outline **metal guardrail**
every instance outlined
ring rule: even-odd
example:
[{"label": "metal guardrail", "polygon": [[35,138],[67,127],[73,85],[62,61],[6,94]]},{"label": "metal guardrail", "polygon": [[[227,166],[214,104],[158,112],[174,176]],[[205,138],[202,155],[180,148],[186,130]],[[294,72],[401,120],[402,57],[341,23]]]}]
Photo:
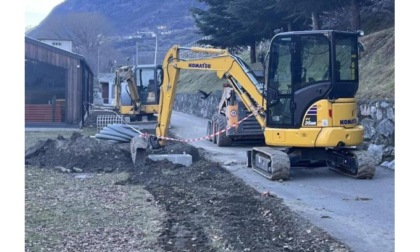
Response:
[{"label": "metal guardrail", "polygon": [[117,115],[98,115],[97,118],[96,122],[97,126],[97,132],[99,132],[110,124],[123,124],[124,121],[122,117]]}]

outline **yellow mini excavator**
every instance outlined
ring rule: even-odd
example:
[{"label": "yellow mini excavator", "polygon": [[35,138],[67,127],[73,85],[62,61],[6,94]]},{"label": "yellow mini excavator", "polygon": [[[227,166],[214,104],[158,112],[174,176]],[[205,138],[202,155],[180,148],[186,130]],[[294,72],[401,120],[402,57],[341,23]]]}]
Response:
[{"label": "yellow mini excavator", "polygon": [[113,102],[114,108],[120,116],[129,118],[130,121],[141,121],[145,117],[150,121],[156,121],[154,114],[158,109],[160,86],[162,82],[162,67],[159,65],[138,65],[136,66],[122,66],[116,69],[115,75],[114,88],[115,98]]},{"label": "yellow mini excavator", "polygon": [[[186,48],[174,46],[168,51],[163,62],[163,82],[160,89],[160,96],[156,129],[156,135],[147,139],[136,137],[132,140],[133,161],[137,161],[136,154],[143,153],[145,146],[153,148],[160,148],[164,146],[170,121],[180,70],[184,69],[216,72],[218,77],[228,80],[233,91],[225,105],[228,114],[220,125],[237,127],[235,124],[229,126],[230,118],[237,114],[231,110],[236,107],[235,101],[239,98],[247,109],[253,114],[261,127],[267,147],[255,147],[248,151],[248,165],[258,173],[271,180],[288,179],[290,174],[290,168],[303,162],[312,161],[324,161],[331,169],[355,178],[372,178],[375,173],[375,164],[368,152],[357,148],[363,141],[363,127],[358,124],[355,95],[359,84],[358,51],[360,45],[358,41],[359,33],[329,30],[315,30],[311,31],[285,32],[277,34],[272,38],[269,51],[266,58],[265,77],[264,83],[258,80],[251,69],[238,57],[223,49],[202,48],[198,47]],[[213,56],[196,59],[184,59],[179,55],[182,50],[209,54]],[[226,132],[220,133],[221,128],[217,127],[209,133],[218,135],[219,141],[225,137]],[[143,154],[137,156],[144,158]]]}]

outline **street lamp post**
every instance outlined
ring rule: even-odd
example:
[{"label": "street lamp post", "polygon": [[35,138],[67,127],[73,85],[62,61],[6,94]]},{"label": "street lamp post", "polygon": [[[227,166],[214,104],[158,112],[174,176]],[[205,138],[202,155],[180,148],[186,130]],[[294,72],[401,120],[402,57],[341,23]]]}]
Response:
[{"label": "street lamp post", "polygon": [[104,40],[105,38],[103,34],[101,32],[99,35],[98,33],[97,40],[98,49],[97,62],[97,76],[99,76],[99,71],[100,55],[100,49],[101,45],[105,42]]},{"label": "street lamp post", "polygon": [[[139,34],[151,34],[155,39],[155,48],[154,63],[156,66],[157,59],[157,55],[158,41],[157,34],[154,32],[136,32]],[[136,64],[138,64],[138,44],[136,41]]]},{"label": "street lamp post", "polygon": [[155,52],[154,63],[156,66],[157,58],[157,53],[158,45],[157,34],[155,34]]},{"label": "street lamp post", "polygon": [[100,54],[100,45],[99,43],[98,48],[97,63],[97,76],[99,76],[99,66],[100,58],[99,60]]},{"label": "street lamp post", "polygon": [[136,42],[136,67],[138,64],[138,42]]}]

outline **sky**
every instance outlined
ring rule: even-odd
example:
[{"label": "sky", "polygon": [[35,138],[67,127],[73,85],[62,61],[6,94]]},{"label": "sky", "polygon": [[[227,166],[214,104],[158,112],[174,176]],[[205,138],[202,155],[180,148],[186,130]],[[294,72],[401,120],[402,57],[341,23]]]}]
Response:
[{"label": "sky", "polygon": [[63,2],[65,1],[63,0],[25,0],[24,4],[25,22],[25,27],[34,27],[38,25],[50,12],[53,8]]}]

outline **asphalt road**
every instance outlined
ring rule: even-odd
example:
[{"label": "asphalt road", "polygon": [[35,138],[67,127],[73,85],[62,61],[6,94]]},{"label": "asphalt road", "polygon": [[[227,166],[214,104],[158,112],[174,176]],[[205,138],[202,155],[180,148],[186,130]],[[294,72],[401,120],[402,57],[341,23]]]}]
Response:
[{"label": "asphalt road", "polygon": [[[292,168],[290,180],[282,182],[276,181],[271,181],[252,171],[252,169],[246,167],[246,150],[250,149],[252,145],[242,145],[231,147],[218,147],[207,140],[190,143],[194,146],[205,149],[209,159],[220,163],[234,174],[259,191],[264,192],[268,191],[280,198],[293,210],[316,225],[350,246],[356,252],[388,252],[395,251],[394,200],[394,171],[387,168],[377,167],[375,177],[371,180],[359,180],[344,176],[331,171],[327,167],[311,168]],[[173,112],[170,129],[179,139],[190,139],[202,137],[206,135],[207,120],[178,112]]]}]

